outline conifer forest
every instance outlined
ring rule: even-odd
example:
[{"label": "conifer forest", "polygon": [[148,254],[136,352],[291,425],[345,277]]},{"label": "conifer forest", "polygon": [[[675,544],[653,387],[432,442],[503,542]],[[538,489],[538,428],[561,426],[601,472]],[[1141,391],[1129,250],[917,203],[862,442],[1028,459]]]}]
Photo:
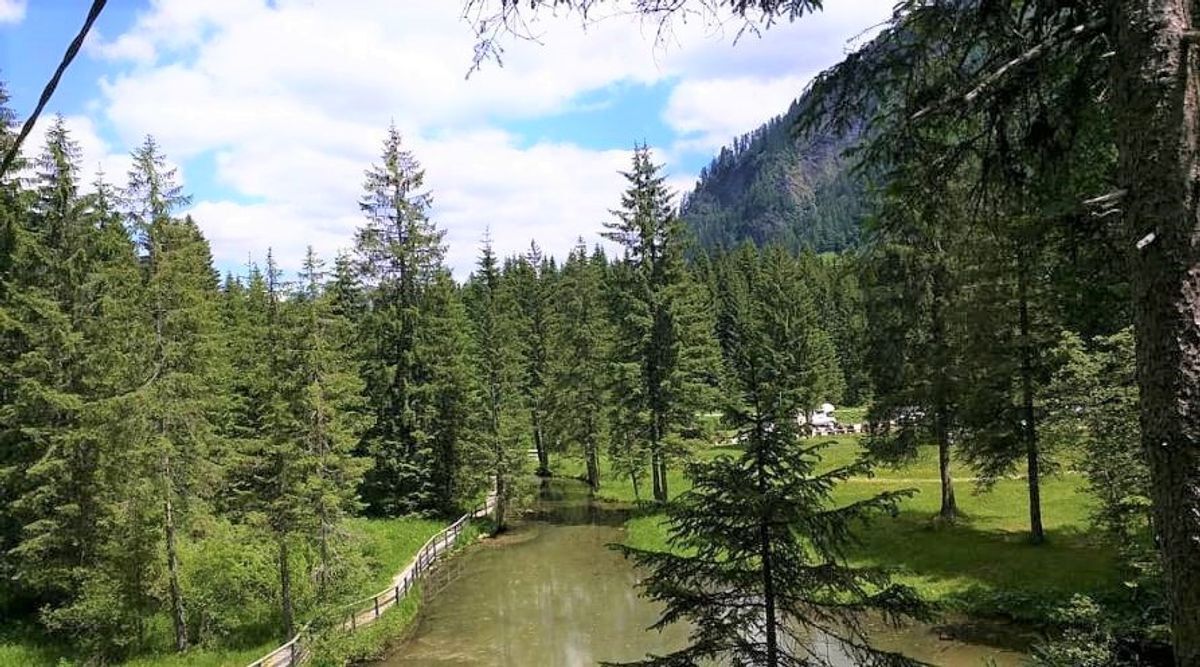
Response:
[{"label": "conifer forest", "polygon": [[[149,134],[126,152],[127,174],[93,170],[80,135],[50,95],[105,3],[98,1],[33,113],[16,104],[0,70],[0,580],[0,666],[582,665],[826,667],[923,665],[1200,666],[1200,38],[1200,6],[1185,0],[898,1],[884,22],[778,108],[758,108],[763,124],[717,151],[690,191],[679,191],[670,156],[633,133],[606,214],[565,250],[522,234],[520,251],[493,230],[475,237],[471,269],[457,267],[422,150],[396,122],[378,127],[373,159],[361,164],[356,224],[340,252],[282,259],[270,246],[241,248],[246,264],[223,262],[168,144]],[[819,0],[465,0],[452,4],[475,49],[440,55],[461,62],[468,88],[561,24],[616,10],[660,37],[692,20],[734,26],[750,42],[834,9]]]}]

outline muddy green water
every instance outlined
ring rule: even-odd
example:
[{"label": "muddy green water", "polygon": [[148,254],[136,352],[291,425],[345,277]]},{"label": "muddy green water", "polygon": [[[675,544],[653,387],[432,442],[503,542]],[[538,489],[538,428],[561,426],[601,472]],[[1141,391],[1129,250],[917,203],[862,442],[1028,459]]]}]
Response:
[{"label": "muddy green water", "polygon": [[[623,509],[589,504],[583,484],[556,481],[545,489],[533,511],[504,536],[486,541],[440,567],[425,584],[426,599],[414,631],[379,667],[511,666],[518,667],[583,667],[606,661],[630,660],[680,647],[687,639],[687,628],[677,625],[660,632],[645,630],[657,619],[659,607],[637,596],[638,573],[618,554],[605,546],[622,540]],[[1012,647],[1020,646],[1022,639],[1006,629],[966,623],[935,627],[923,626],[896,631],[880,629],[872,636],[876,645],[940,665],[984,665],[993,659],[998,667],[1018,666],[1023,655]],[[832,646],[820,646],[838,665],[853,665]],[[951,635],[970,639],[946,639]]]}]

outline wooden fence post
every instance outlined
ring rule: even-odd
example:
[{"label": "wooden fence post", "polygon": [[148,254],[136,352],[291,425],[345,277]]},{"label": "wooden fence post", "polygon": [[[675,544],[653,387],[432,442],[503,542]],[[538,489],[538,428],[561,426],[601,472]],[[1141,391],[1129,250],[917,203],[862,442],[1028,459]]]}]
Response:
[{"label": "wooden fence post", "polygon": [[296,643],[294,639],[290,645],[290,650],[289,665],[296,665]]},{"label": "wooden fence post", "polygon": [[373,599],[375,618],[377,619],[380,614],[378,594]]}]

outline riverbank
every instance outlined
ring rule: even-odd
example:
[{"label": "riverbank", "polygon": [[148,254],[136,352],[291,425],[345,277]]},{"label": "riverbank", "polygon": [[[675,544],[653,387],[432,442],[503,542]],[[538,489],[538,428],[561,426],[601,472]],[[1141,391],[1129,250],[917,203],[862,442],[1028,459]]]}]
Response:
[{"label": "riverbank", "polygon": [[[591,499],[584,482],[559,478],[544,480],[536,497],[504,537],[488,541],[432,573],[418,620],[400,644],[374,667],[440,667],[448,664],[493,667],[504,665],[561,665],[565,667],[589,667],[606,661],[622,662],[671,652],[687,644],[691,628],[685,623],[671,624],[660,631],[648,630],[660,617],[662,606],[635,593],[643,574],[610,546],[627,538],[625,527],[633,509],[629,504]],[[1030,638],[1016,625],[951,616],[935,626],[916,624],[896,629],[868,620],[870,637],[879,645],[934,664],[1018,667],[1025,660]],[[814,650],[825,653],[837,667],[852,667],[857,663],[835,644],[814,637]]]},{"label": "riverbank", "polygon": [[[351,631],[341,630],[332,630],[319,637],[311,648],[311,655],[308,663],[314,667],[340,667],[350,664],[361,664],[382,658],[395,646],[403,642],[410,634],[421,610],[424,599],[424,579],[418,579],[396,605],[386,608],[374,622]],[[438,567],[445,567],[448,562],[479,541],[482,536],[490,534],[494,527],[490,518],[467,520],[462,533],[447,551],[438,557]],[[390,580],[389,585],[395,585],[395,580]],[[415,550],[410,560],[416,556]]]},{"label": "riverbank", "polygon": [[[338,604],[371,594],[387,586],[393,576],[405,566],[428,539],[445,527],[443,521],[415,518],[377,519],[359,519],[349,521],[348,529],[357,536],[361,555],[367,566],[367,573]],[[279,637],[257,635],[249,631],[228,645],[198,646],[182,654],[170,651],[169,622],[164,618],[149,629],[150,638],[146,650],[120,664],[126,667],[242,667],[272,650],[280,643]],[[64,652],[62,645],[39,633],[29,624],[5,623],[0,620],[0,665],[20,665],[24,667],[58,667],[82,663],[81,657]]]},{"label": "riverbank", "polygon": [[[1000,616],[1020,621],[1043,622],[1054,607],[1077,593],[1101,594],[1119,585],[1115,562],[1109,550],[1090,536],[1089,516],[1092,500],[1080,475],[1066,474],[1045,479],[1042,494],[1047,543],[1035,547],[1027,539],[1028,508],[1025,481],[1018,479],[999,480],[988,492],[976,493],[968,471],[960,464],[953,465],[957,500],[964,517],[954,525],[939,525],[931,520],[939,508],[940,496],[935,448],[928,447],[911,463],[895,468],[880,468],[874,477],[850,480],[835,491],[836,502],[847,503],[889,489],[915,488],[919,494],[903,503],[897,517],[880,517],[858,533],[861,542],[848,554],[854,563],[895,567],[898,581],[911,585],[926,599],[958,613],[979,616]],[[664,549],[666,536],[661,513],[647,504],[627,524],[626,544],[640,548]],[[861,451],[856,437],[830,438],[823,465],[831,467],[850,461]],[[617,479],[603,466],[599,498],[634,502],[633,486],[628,479]],[[670,470],[668,487],[673,496],[689,488],[682,470]],[[582,463],[563,460],[560,471],[569,476],[582,475]],[[738,451],[728,447],[710,447],[697,452],[701,459]]]}]

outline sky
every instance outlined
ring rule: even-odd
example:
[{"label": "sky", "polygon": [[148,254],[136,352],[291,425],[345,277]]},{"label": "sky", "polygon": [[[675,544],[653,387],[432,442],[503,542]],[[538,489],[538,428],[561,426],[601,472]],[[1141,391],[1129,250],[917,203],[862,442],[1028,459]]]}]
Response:
[{"label": "sky", "polygon": [[[836,0],[821,13],[737,39],[737,25],[716,25],[691,16],[660,39],[656,24],[615,12],[584,25],[577,16],[543,16],[530,27],[536,40],[507,40],[502,65],[490,61],[468,77],[475,39],[458,0],[110,0],[24,149],[28,155],[40,149],[49,117],[60,112],[82,150],[86,181],[99,168],[118,186],[125,180],[130,152],[152,133],[193,200],[187,209],[210,240],[218,269],[244,275],[248,262],[262,262],[269,247],[285,270],[297,268],[308,244],[327,259],[352,246],[364,171],[377,160],[388,124],[394,123],[426,171],[426,185],[433,195],[432,219],[447,232],[447,262],[460,279],[470,272],[485,232],[502,255],[521,252],[535,239],[544,250],[561,257],[581,238],[592,245],[620,197],[633,145],[647,142],[676,192],[690,191],[700,170],[725,143],[783,112],[814,76],[866,40],[890,14],[893,0]],[[0,72],[18,117],[24,120],[87,12],[88,0],[0,0]]]}]

